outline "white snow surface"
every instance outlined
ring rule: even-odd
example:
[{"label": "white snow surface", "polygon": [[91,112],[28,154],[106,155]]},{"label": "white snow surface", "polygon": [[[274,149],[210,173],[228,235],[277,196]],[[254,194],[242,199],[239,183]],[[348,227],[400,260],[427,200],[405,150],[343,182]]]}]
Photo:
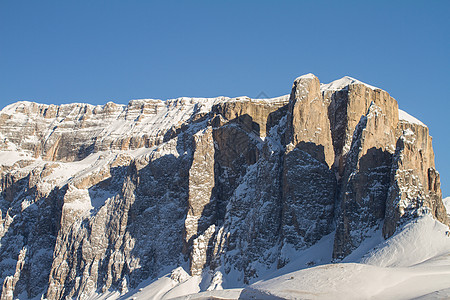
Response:
[{"label": "white snow surface", "polygon": [[450,197],[446,197],[448,198],[444,198],[443,201],[445,207],[448,215],[450,215]]},{"label": "white snow surface", "polygon": [[300,76],[294,80],[296,81],[300,79],[313,79],[317,77],[314,74],[310,73],[306,74],[305,74],[301,76]]},{"label": "white snow surface", "polygon": [[428,215],[425,215],[412,222],[405,225],[402,230],[387,240],[378,245],[361,259],[362,263],[384,267],[406,267],[416,265],[432,258],[438,257],[449,253],[450,247],[450,236],[449,227],[437,221]]},{"label": "white snow surface", "polygon": [[321,91],[331,90],[331,91],[347,89],[350,84],[362,84],[368,87],[373,90],[379,90],[379,88],[370,85],[348,76],[345,76],[340,79],[331,82],[327,84],[321,84]]},{"label": "white snow surface", "polygon": [[439,265],[432,261],[407,268],[386,268],[356,263],[338,264],[331,264],[298,271],[284,275],[268,281],[259,282],[249,287],[240,294],[242,299],[284,299],[411,299],[439,291],[449,297],[448,290],[450,283],[450,255],[440,257]]},{"label": "white snow surface", "polygon": [[399,120],[408,122],[409,123],[420,125],[426,127],[427,127],[425,124],[416,118],[412,116],[406,112],[400,109],[399,110]]},{"label": "white snow surface", "polygon": [[14,165],[17,161],[23,160],[27,160],[32,158],[31,155],[25,152],[21,151],[0,151],[0,164],[4,166],[10,166]]}]

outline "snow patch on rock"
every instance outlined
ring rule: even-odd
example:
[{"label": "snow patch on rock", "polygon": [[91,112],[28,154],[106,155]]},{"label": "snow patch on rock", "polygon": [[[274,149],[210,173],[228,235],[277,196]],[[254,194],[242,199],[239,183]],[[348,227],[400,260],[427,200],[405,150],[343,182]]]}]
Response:
[{"label": "snow patch on rock", "polygon": [[416,118],[412,116],[406,112],[400,109],[399,110],[399,120],[401,121],[405,121],[409,123],[420,125],[426,127],[427,127],[426,125]]},{"label": "snow patch on rock", "polygon": [[345,76],[340,79],[331,82],[327,84],[321,84],[321,92],[323,92],[327,90],[339,90],[348,89],[348,86],[352,84],[362,84],[368,87],[373,90],[379,90],[379,88],[370,85],[348,76]]}]

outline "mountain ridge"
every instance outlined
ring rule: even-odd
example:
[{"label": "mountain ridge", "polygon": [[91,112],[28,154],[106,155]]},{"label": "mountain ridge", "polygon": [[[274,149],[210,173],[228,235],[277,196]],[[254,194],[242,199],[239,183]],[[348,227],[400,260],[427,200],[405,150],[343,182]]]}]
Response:
[{"label": "mountain ridge", "polygon": [[[180,98],[169,100],[133,100],[124,106],[110,102],[102,106],[71,104],[58,106],[19,102],[0,111],[0,176],[1,189],[0,272],[3,278],[2,298],[7,299],[25,293],[30,298],[45,294],[50,299],[73,297],[87,299],[95,293],[117,290],[125,294],[145,280],[159,276],[168,267],[184,266],[192,277],[201,276],[204,288],[216,289],[235,276],[237,285],[246,285],[256,281],[263,272],[289,264],[297,252],[309,249],[330,234],[334,235],[330,257],[336,262],[344,259],[380,229],[386,239],[397,233],[397,229],[426,213],[448,226],[448,218],[442,199],[428,127],[398,109],[398,103],[386,92],[348,77],[323,85],[312,73],[295,79],[290,95],[270,99],[230,98]],[[327,262],[311,260],[308,266]]]}]

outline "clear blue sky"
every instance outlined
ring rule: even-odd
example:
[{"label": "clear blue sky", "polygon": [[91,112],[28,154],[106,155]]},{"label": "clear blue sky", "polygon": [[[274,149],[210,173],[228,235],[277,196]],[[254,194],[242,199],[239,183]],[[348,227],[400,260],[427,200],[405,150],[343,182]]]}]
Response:
[{"label": "clear blue sky", "polygon": [[138,98],[173,98],[181,96],[256,96],[262,91],[271,97],[289,93],[292,82],[297,76],[311,72],[317,75],[323,83],[348,75],[386,90],[399,101],[399,106],[428,125],[434,140],[437,168],[440,172],[444,195],[450,195],[450,146],[449,129],[450,103],[450,1],[185,1],[36,1],[0,0],[0,107],[19,100],[28,100],[45,103],[87,102],[93,104],[102,104],[111,101],[122,103]]}]

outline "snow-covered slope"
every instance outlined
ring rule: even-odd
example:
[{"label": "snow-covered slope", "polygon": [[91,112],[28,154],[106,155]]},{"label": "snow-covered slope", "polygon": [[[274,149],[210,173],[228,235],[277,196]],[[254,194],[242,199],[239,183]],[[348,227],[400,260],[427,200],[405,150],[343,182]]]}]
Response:
[{"label": "snow-covered slope", "polygon": [[362,257],[359,263],[331,264],[294,272],[269,280],[255,283],[242,293],[244,299],[253,295],[257,298],[261,295],[271,295],[287,299],[330,299],[409,299],[419,297],[429,297],[436,295],[450,297],[450,235],[449,228],[433,219],[430,215],[424,215],[417,220],[406,225],[401,231],[371,250]]},{"label": "snow-covered slope", "polygon": [[450,254],[438,258],[440,264],[436,266],[435,261],[426,262],[419,265],[403,268],[387,268],[355,263],[326,265],[287,274],[269,281],[257,283],[242,291],[240,299],[264,299],[264,296],[274,296],[283,299],[409,299],[428,296],[434,293],[439,293],[445,298],[450,297]]},{"label": "snow-covered slope", "polygon": [[[450,235],[449,228],[433,219],[430,215],[424,215],[416,221],[406,225],[401,231],[389,239],[377,245],[366,253],[359,257],[353,256],[353,260],[346,263],[331,263],[331,253],[328,254],[329,263],[314,267],[306,268],[295,261],[272,273],[267,274],[268,279],[262,280],[245,288],[218,290],[192,294],[188,294],[190,290],[200,290],[201,278],[186,278],[182,284],[170,279],[169,275],[135,291],[131,291],[127,296],[136,299],[172,299],[174,295],[185,293],[184,297],[178,295],[177,299],[251,299],[390,299],[410,299],[420,297],[424,299],[432,299],[436,297],[446,298],[450,296]],[[298,252],[299,259],[307,258],[313,261],[327,256],[320,252],[327,252],[326,239],[314,248],[310,249],[312,256],[306,252]],[[157,291],[165,291],[160,293],[156,296]],[[373,239],[379,239],[375,235]]]},{"label": "snow-covered slope", "polygon": [[426,215],[419,218],[407,224],[396,234],[387,240],[378,245],[361,259],[361,262],[382,267],[404,267],[416,265],[433,258],[444,255],[450,251],[450,234],[449,227]]}]

